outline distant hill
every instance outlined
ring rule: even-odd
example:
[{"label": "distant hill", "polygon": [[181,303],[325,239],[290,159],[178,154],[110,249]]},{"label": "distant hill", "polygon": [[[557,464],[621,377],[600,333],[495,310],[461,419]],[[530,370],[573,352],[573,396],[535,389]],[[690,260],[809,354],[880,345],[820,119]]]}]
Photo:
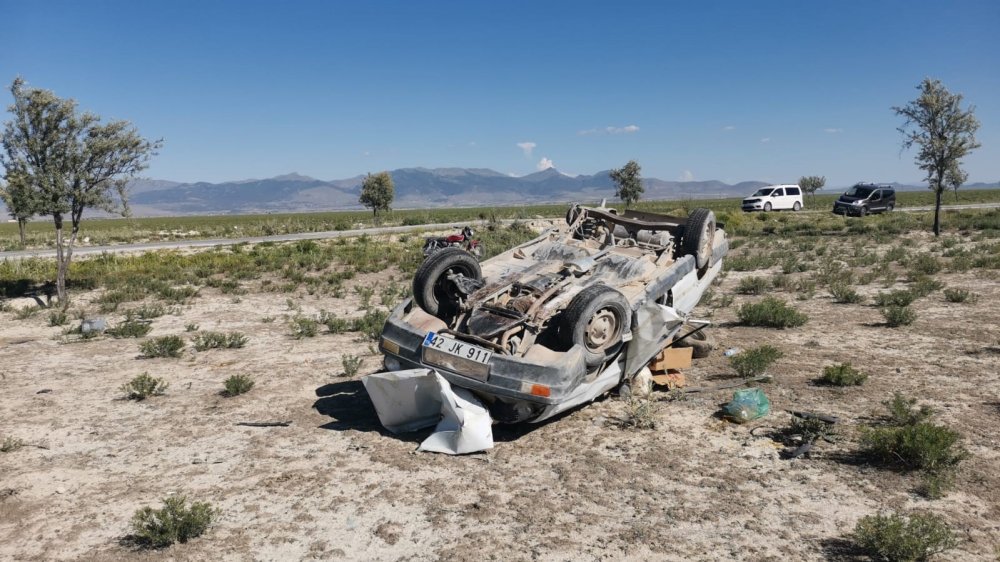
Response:
[{"label": "distant hill", "polygon": [[[217,183],[200,182],[184,183],[162,180],[138,179],[130,184],[130,205],[135,216],[195,215],[200,214],[236,214],[359,209],[358,197],[364,176],[335,180],[322,180],[294,173],[264,179],[250,179]],[[553,168],[520,177],[511,176],[490,169],[474,168],[418,168],[391,170],[396,189],[395,208],[405,208],[563,203],[614,198],[614,187],[607,170],[590,175],[567,176]],[[716,180],[683,182],[646,178],[644,200],[735,197],[744,196],[767,184],[758,180],[729,184]],[[975,183],[967,185],[966,189],[1000,188],[1000,183]],[[899,190],[923,190],[924,186],[895,184]],[[835,193],[844,188],[828,187],[824,192]]]}]

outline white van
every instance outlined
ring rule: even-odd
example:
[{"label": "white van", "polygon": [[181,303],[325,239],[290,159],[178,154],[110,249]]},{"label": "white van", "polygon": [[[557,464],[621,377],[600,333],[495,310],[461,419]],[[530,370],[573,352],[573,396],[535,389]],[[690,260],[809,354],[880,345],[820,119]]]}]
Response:
[{"label": "white van", "polygon": [[742,201],[742,209],[747,212],[754,211],[790,210],[797,211],[803,209],[803,198],[801,188],[795,184],[781,184],[761,188]]}]

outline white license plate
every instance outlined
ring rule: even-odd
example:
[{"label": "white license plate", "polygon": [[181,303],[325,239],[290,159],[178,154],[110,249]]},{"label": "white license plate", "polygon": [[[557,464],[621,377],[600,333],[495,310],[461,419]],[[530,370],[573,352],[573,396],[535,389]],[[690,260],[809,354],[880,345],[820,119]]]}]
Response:
[{"label": "white license plate", "polygon": [[443,335],[430,332],[426,335],[423,345],[423,358],[425,363],[445,368],[458,374],[485,381],[489,373],[489,362],[494,352],[478,346]]}]

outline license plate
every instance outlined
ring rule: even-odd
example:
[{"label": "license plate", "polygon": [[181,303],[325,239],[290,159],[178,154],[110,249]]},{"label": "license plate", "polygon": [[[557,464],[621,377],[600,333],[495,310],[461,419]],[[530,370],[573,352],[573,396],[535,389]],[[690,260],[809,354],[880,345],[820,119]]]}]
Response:
[{"label": "license plate", "polygon": [[443,335],[430,332],[426,335],[423,345],[423,359],[426,364],[444,368],[457,374],[484,381],[489,377],[489,362],[492,357],[493,352],[484,348]]}]

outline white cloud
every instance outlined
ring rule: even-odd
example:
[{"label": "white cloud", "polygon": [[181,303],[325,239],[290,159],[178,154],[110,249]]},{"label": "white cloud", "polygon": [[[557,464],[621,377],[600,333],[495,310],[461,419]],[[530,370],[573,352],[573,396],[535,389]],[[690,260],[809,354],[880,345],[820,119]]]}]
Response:
[{"label": "white cloud", "polygon": [[732,131],[736,129],[736,127],[731,125],[730,125],[723,127],[722,130],[727,131]]},{"label": "white cloud", "polygon": [[546,157],[543,157],[538,163],[536,167],[540,171],[542,171],[550,168],[554,168],[553,161]]},{"label": "white cloud", "polygon": [[772,140],[771,139],[770,137],[763,137],[765,138],[761,138],[760,141],[762,143],[768,143]]},{"label": "white cloud", "polygon": [[686,182],[694,181],[695,178],[693,172],[689,170],[684,170],[679,177],[679,181]]},{"label": "white cloud", "polygon": [[825,131],[824,132],[832,134],[840,133],[843,132],[843,128],[827,128],[823,130]]},{"label": "white cloud", "polygon": [[534,142],[526,141],[528,142],[520,142],[516,145],[524,152],[525,157],[530,158],[534,149],[538,145]]},{"label": "white cloud", "polygon": [[608,135],[631,134],[639,131],[641,128],[633,124],[621,127],[609,126],[602,129],[596,128],[578,131],[578,136],[597,135],[603,135],[608,134]]}]

